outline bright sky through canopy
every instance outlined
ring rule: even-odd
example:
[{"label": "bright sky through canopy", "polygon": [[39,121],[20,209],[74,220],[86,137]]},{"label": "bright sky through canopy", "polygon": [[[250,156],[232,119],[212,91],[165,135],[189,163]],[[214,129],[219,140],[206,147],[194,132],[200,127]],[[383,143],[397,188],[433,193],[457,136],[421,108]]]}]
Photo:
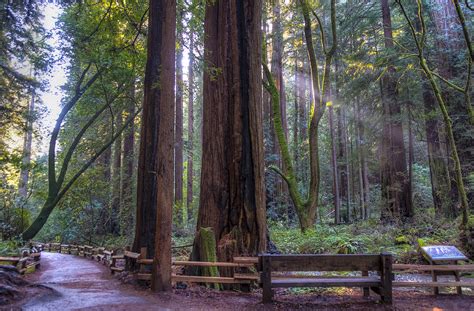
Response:
[{"label": "bright sky through canopy", "polygon": [[[61,100],[64,94],[60,88],[66,81],[66,67],[68,60],[63,60],[58,62],[54,63],[50,74],[46,78],[49,83],[49,87],[43,92],[41,92],[41,98],[48,110],[47,115],[43,121],[46,130],[48,134],[48,139],[57,118],[60,112]],[[49,40],[49,44],[54,48],[53,55],[56,60],[59,56],[59,37],[58,33],[55,29],[55,24],[61,12],[60,6],[50,3],[45,4],[43,13],[44,17],[43,24],[46,30],[52,32],[52,36]],[[46,148],[45,150],[39,150],[40,153],[48,152]]]}]

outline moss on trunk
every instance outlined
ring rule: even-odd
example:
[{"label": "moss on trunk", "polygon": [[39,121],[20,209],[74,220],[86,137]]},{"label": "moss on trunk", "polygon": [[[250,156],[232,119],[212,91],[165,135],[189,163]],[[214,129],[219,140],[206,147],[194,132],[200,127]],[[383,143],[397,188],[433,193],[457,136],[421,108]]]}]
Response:
[{"label": "moss on trunk", "polygon": [[[217,262],[216,245],[216,241],[214,233],[211,228],[201,228],[199,231],[199,237],[200,253],[202,261],[213,262]],[[219,271],[217,267],[202,267],[202,275],[204,276],[219,277]],[[214,283],[212,286],[217,289],[222,289],[220,284]]]}]

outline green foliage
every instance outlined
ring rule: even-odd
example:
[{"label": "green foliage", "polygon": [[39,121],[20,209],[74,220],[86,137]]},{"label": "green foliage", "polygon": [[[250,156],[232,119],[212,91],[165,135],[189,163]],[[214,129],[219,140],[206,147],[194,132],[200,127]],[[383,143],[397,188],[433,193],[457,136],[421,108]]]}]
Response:
[{"label": "green foliage", "polygon": [[420,261],[419,247],[424,245],[445,244],[458,245],[458,229],[454,221],[436,218],[433,213],[430,217],[418,217],[413,223],[400,226],[392,226],[382,225],[374,219],[349,225],[339,225],[339,226],[319,224],[304,234],[297,229],[287,229],[282,223],[270,222],[270,237],[281,253],[325,253],[340,254],[363,253],[379,253],[386,251],[393,253],[397,261],[404,262],[415,262]]},{"label": "green foliage", "polygon": [[9,240],[0,240],[0,256],[16,256],[20,255],[20,249],[22,244],[21,244],[20,240],[16,239],[13,239]]}]

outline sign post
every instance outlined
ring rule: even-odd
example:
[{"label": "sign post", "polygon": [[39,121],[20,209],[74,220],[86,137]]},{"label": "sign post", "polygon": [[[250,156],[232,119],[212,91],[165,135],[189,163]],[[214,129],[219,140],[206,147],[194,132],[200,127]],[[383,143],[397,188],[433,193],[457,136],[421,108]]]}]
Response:
[{"label": "sign post", "polygon": [[[428,261],[431,265],[446,264],[458,264],[459,261],[468,261],[468,258],[460,251],[456,247],[452,246],[440,245],[429,246],[421,247],[422,254]],[[432,278],[433,282],[437,282],[437,275],[454,275],[456,281],[459,282],[460,280],[459,271],[432,271]],[[439,287],[434,287],[434,294],[437,295],[439,294]],[[457,286],[457,294],[462,294],[462,290],[460,286]]]}]

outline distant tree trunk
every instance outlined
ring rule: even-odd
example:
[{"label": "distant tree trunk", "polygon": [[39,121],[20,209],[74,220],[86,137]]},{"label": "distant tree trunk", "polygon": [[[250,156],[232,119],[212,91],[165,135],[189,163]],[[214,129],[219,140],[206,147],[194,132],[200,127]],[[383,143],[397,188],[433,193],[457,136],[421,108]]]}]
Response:
[{"label": "distant tree trunk", "polygon": [[[206,3],[204,55],[207,67],[204,73],[203,124],[203,141],[200,203],[196,230],[203,228],[211,228],[217,240],[217,256],[220,261],[230,261],[234,255],[254,255],[266,249],[266,227],[263,158],[263,143],[261,99],[261,22],[262,0],[226,1],[219,0]],[[193,261],[203,258],[199,241],[195,239],[192,256]]]},{"label": "distant tree trunk", "polygon": [[297,97],[299,102],[298,106],[299,122],[299,130],[300,128],[299,137],[300,141],[305,141],[307,138],[307,110],[306,106],[309,101],[310,96],[306,97],[306,89],[309,93],[310,86],[308,89],[307,84],[308,78],[305,74],[305,62],[303,58],[302,62],[302,66],[298,68],[298,75],[299,77],[297,87],[298,92]]},{"label": "distant tree trunk", "polygon": [[347,132],[345,112],[345,108],[343,103],[339,101],[339,57],[336,57],[335,62],[335,86],[335,96],[338,103],[338,108],[336,112],[337,120],[337,138],[338,142],[337,147],[337,159],[338,167],[340,190],[340,201],[345,200],[346,204],[346,222],[350,222],[350,212],[349,175],[349,171],[347,147]]},{"label": "distant tree trunk", "polygon": [[187,201],[186,203],[187,207],[187,211],[188,221],[191,220],[193,212],[192,210],[193,194],[193,166],[194,144],[194,87],[194,35],[192,31],[190,34],[189,57],[188,89],[188,145],[187,168]]},{"label": "distant tree trunk", "polygon": [[[109,227],[111,231],[108,231],[114,235],[119,235],[120,231],[120,218],[119,218],[121,202],[120,191],[121,175],[122,167],[122,136],[119,136],[116,140],[114,144],[113,153],[112,176],[111,198],[110,221]],[[122,126],[123,121],[122,117],[122,110],[119,110],[115,117],[115,128],[119,130]]]},{"label": "distant tree trunk", "polygon": [[357,155],[358,161],[359,193],[360,197],[359,198],[361,214],[361,219],[366,220],[368,212],[367,209],[367,205],[365,193],[364,182],[363,154],[362,139],[361,131],[362,125],[362,121],[360,115],[360,111],[359,98],[356,98],[355,103],[354,112],[355,110],[355,119],[356,123],[355,127],[356,137],[356,141]]},{"label": "distant tree trunk", "polygon": [[[31,161],[31,151],[32,147],[33,127],[34,115],[35,103],[35,99],[36,95],[33,89],[31,96],[27,113],[25,134],[22,155],[22,163],[20,171],[20,176],[18,188],[18,193],[20,197],[25,201],[27,197],[29,176]],[[25,228],[21,228],[22,231]]]},{"label": "distant tree trunk", "polygon": [[[105,190],[98,200],[100,202],[101,208],[100,213],[99,211],[100,223],[104,225],[101,226],[97,232],[99,234],[106,234],[110,225],[111,217],[112,217],[111,210],[111,188],[109,187],[112,177],[111,162],[112,164],[112,148],[110,147],[99,157],[97,161],[97,165],[102,172],[102,180],[105,186]],[[106,124],[109,122],[105,122]]]},{"label": "distant tree trunk", "polygon": [[299,165],[299,150],[298,152],[299,144],[299,134],[298,136],[299,128],[299,101],[300,103],[299,94],[299,75],[298,60],[298,56],[295,52],[294,77],[294,103],[293,136],[293,152],[295,165],[298,167]]},{"label": "distant tree trunk", "polygon": [[[460,23],[457,12],[458,1],[444,0],[431,0],[432,4],[428,9],[433,21],[433,27],[432,31],[436,34],[436,60],[439,74],[449,81],[464,80],[466,75],[466,71],[465,67],[459,66],[459,54],[466,46],[464,28],[459,27]],[[455,90],[448,88],[443,88],[442,94],[447,106],[449,114],[453,122],[452,126],[465,183],[468,183],[469,174],[474,171],[474,153],[471,148],[474,144],[474,135],[466,133],[466,129],[471,129],[471,133],[474,124],[472,122],[473,116],[472,105]],[[450,156],[448,167],[450,168],[452,201],[457,204],[459,200],[454,161]],[[470,206],[474,205],[474,187],[466,187],[467,194]]]},{"label": "distant tree trunk", "polygon": [[[133,209],[134,211],[134,184],[133,180],[134,174],[134,164],[135,158],[134,154],[135,138],[135,129],[134,122],[132,122],[124,134],[123,143],[123,155],[122,172],[121,195],[121,218],[121,224],[120,226],[122,235],[132,235],[133,229],[132,225],[134,222]],[[128,103],[126,112],[129,117],[135,114],[135,81],[132,81],[130,88],[130,103]]]},{"label": "distant tree trunk", "polygon": [[176,0],[149,0],[149,18],[147,44],[147,60],[145,74],[143,110],[138,175],[137,204],[137,222],[135,238],[133,248],[136,252],[142,247],[147,247],[148,254],[154,254],[152,285],[152,291],[171,290],[171,239],[174,169],[173,153],[174,141],[174,113],[175,105],[174,90],[175,82]]},{"label": "distant tree trunk", "polygon": [[[285,87],[283,77],[283,55],[284,51],[283,40],[283,31],[281,21],[281,9],[279,0],[275,0],[273,3],[272,46],[271,70],[274,81],[275,79],[276,86],[280,94],[280,111],[282,115],[282,122],[285,138],[288,139],[288,131],[286,111],[286,102]],[[272,127],[273,155],[278,157],[277,164],[281,169],[284,164],[281,158],[281,151],[277,140],[275,131],[276,130],[272,121]],[[280,202],[285,205],[288,205],[284,197],[288,193],[286,184],[279,179],[277,179],[277,191],[276,195],[281,198]]]},{"label": "distant tree trunk", "polygon": [[[411,198],[411,192],[407,169],[406,153],[404,144],[403,127],[400,119],[401,115],[401,109],[398,100],[398,95],[395,74],[395,67],[389,66],[382,79],[382,100],[384,108],[384,118],[383,143],[381,163],[382,177],[381,185],[382,189],[382,205],[381,220],[387,222],[398,221],[402,219],[413,217],[413,208]],[[381,0],[382,16],[385,41],[385,48],[390,49],[394,48],[392,30],[390,8],[387,0]]]},{"label": "distant tree trunk", "polygon": [[184,17],[184,12],[181,8],[177,18],[178,28],[177,33],[178,37],[177,40],[176,63],[176,92],[175,137],[175,146],[174,150],[175,158],[175,191],[174,202],[176,206],[177,218],[178,222],[184,225],[185,221],[183,218],[183,175],[183,69],[182,65],[183,51],[183,31],[181,23]]},{"label": "distant tree trunk", "polygon": [[410,100],[406,103],[408,118],[408,167],[410,188],[410,199],[413,200],[413,195],[412,191],[413,187],[413,175],[414,153],[414,140],[412,126],[412,122],[413,118],[411,108],[413,104]]},{"label": "distant tree trunk", "polygon": [[333,178],[333,190],[334,206],[334,210],[335,224],[340,224],[340,200],[338,171],[337,160],[336,144],[334,124],[333,120],[334,118],[333,108],[333,104],[331,104],[328,109],[329,111],[329,123],[331,142],[331,159]]}]

